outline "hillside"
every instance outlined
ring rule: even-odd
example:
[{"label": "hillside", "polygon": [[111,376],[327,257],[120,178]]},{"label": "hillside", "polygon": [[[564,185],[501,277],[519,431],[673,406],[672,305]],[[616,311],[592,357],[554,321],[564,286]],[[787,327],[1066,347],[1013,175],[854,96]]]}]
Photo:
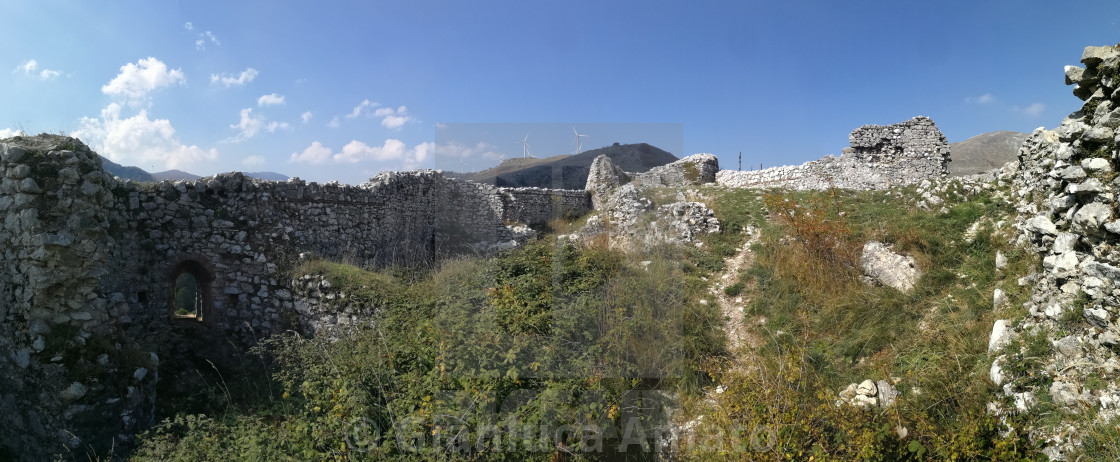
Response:
[{"label": "hillside", "polygon": [[950,143],[951,156],[952,160],[948,166],[951,176],[961,176],[986,172],[999,167],[1017,157],[1019,147],[1028,136],[1028,134],[1010,131],[998,131],[978,135],[961,142]]},{"label": "hillside", "polygon": [[173,169],[165,171],[152,173],[152,176],[158,181],[192,180],[202,178],[198,175],[196,175],[186,172]]},{"label": "hillside", "polygon": [[646,143],[630,144],[617,144],[584,152],[577,155],[561,155],[544,158],[522,158],[505,160],[498,166],[475,173],[461,174],[448,174],[448,176],[465,179],[501,187],[535,187],[569,189],[583,189],[586,183],[588,172],[592,161],[600,155],[607,155],[613,163],[628,172],[645,172],[652,168],[670,163],[679,159],[672,154]]},{"label": "hillside", "polygon": [[123,166],[112,161],[100,155],[103,167],[107,172],[122,179],[126,179],[139,182],[152,182],[157,181],[151,174],[138,167],[130,166]]}]

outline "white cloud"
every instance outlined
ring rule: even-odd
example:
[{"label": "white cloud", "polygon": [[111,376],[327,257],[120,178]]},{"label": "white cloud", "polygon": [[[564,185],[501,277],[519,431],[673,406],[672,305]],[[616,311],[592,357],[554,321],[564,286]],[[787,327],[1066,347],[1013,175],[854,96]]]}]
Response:
[{"label": "white cloud", "polygon": [[340,126],[340,119],[337,115],[328,122],[327,126],[331,128],[339,128]]},{"label": "white cloud", "polygon": [[220,45],[221,43],[216,36],[210,31],[206,31],[199,34],[197,39],[195,43],[197,50],[202,51],[206,51],[206,44]]},{"label": "white cloud", "polygon": [[0,129],[0,139],[11,138],[11,137],[24,135],[24,133],[20,130],[4,129]]},{"label": "white cloud", "polygon": [[341,152],[333,153],[331,149],[324,146],[319,142],[315,141],[301,153],[291,153],[290,162],[317,164],[332,163],[387,162],[398,161],[403,169],[410,169],[414,168],[427,159],[434,150],[434,143],[426,142],[409,149],[404,142],[394,139],[386,139],[382,146],[370,146],[361,141],[353,140],[342,148]]},{"label": "white cloud", "polygon": [[248,167],[256,167],[264,164],[265,160],[262,156],[256,155],[249,155],[241,160],[242,165]]},{"label": "white cloud", "polygon": [[448,161],[453,160],[457,161],[461,158],[474,158],[476,157],[491,160],[497,160],[502,159],[505,155],[498,147],[484,142],[480,142],[472,146],[468,146],[457,142],[452,142],[447,144],[433,145],[433,154]]},{"label": "white cloud", "polygon": [[312,119],[313,115],[312,111],[309,111],[302,113],[301,116],[302,123],[306,124]]},{"label": "white cloud", "polygon": [[252,81],[259,75],[258,71],[252,68],[248,68],[235,77],[233,75],[227,74],[220,75],[216,74],[211,74],[211,83],[216,84],[220,83],[226,87],[236,86],[240,86]]},{"label": "white cloud", "polygon": [[218,153],[216,149],[205,150],[195,145],[184,145],[175,136],[175,130],[167,119],[149,119],[146,110],[140,110],[138,114],[127,118],[121,118],[122,107],[116,103],[112,103],[101,111],[100,118],[83,117],[80,122],[81,126],[73,135],[84,140],[95,150],[116,162],[128,165],[137,165],[148,168],[154,164],[169,169],[181,169],[217,159]]},{"label": "white cloud", "polygon": [[[351,113],[346,115],[345,118],[350,119],[358,118],[363,115],[370,117],[377,117],[381,118],[381,125],[387,128],[395,130],[399,129],[406,123],[413,120],[411,116],[407,115],[407,107],[402,105],[395,109],[387,107],[381,107],[381,104],[366,99],[353,108]],[[337,125],[330,125],[337,128]],[[332,120],[333,123],[337,118]]]},{"label": "white cloud", "polygon": [[398,130],[406,123],[413,119],[412,117],[407,115],[407,108],[403,105],[395,110],[391,108],[381,108],[375,111],[375,116],[382,117],[381,125],[389,129]]},{"label": "white cloud", "polygon": [[272,133],[279,129],[287,129],[291,126],[285,122],[268,122],[262,117],[253,117],[252,108],[243,108],[240,113],[240,122],[229,126],[239,130],[238,134],[224,141],[229,142],[239,142],[247,140],[255,136],[263,130]]},{"label": "white cloud", "polygon": [[120,73],[101,89],[104,94],[120,97],[135,106],[145,100],[149,92],[162,87],[185,83],[186,79],[181,69],[169,70],[166,64],[153,57],[139,60],[136,64],[128,63],[120,68]]},{"label": "white cloud", "polygon": [[292,153],[290,157],[290,162],[294,162],[316,164],[321,164],[330,160],[332,152],[331,149],[324,147],[320,142],[315,141],[301,153]]},{"label": "white cloud", "polygon": [[285,97],[275,93],[271,93],[273,94],[264,95],[258,98],[258,105],[259,107],[275,105],[283,105],[285,102]]},{"label": "white cloud", "polygon": [[193,29],[193,24],[189,21],[184,24],[184,28],[189,31],[192,31]]},{"label": "white cloud", "polygon": [[371,102],[367,99],[361,102],[358,106],[354,107],[351,113],[345,116],[347,119],[351,119],[356,118],[363,114],[369,114],[371,109],[378,107],[380,104],[375,102]]},{"label": "white cloud", "polygon": [[369,146],[362,142],[354,140],[344,146],[341,152],[333,155],[333,159],[338,162],[354,163],[365,160],[371,160],[380,161],[402,159],[407,149],[404,143],[395,139],[387,139],[382,146],[378,147],[374,146]]},{"label": "white cloud", "polygon": [[12,72],[16,72],[22,70],[25,74],[29,74],[37,69],[38,65],[37,61],[33,59],[27,61],[16,67],[16,69]]},{"label": "white cloud", "polygon": [[966,97],[965,100],[966,103],[975,104],[990,104],[998,102],[998,99],[993,95],[989,93],[985,93],[977,97]]},{"label": "white cloud", "polygon": [[[33,59],[31,59],[17,66],[13,73],[21,71],[26,75],[32,75],[35,71],[39,69],[39,65],[37,61]],[[43,68],[37,74],[40,79],[45,81],[47,80],[51,80],[61,75],[61,71]]]},{"label": "white cloud", "polygon": [[1023,109],[1022,111],[1029,116],[1038,116],[1042,114],[1045,109],[1045,105],[1041,103],[1036,102]]}]

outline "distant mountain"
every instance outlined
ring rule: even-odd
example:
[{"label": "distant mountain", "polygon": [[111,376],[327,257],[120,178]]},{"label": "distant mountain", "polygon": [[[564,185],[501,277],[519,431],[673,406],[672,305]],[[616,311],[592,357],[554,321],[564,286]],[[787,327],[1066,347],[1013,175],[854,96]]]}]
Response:
[{"label": "distant mountain", "polygon": [[151,174],[138,167],[130,166],[123,166],[115,163],[104,157],[99,155],[102,161],[103,167],[110,174],[121,178],[139,182],[153,182],[157,181]]},{"label": "distant mountain", "polygon": [[1019,147],[1029,135],[1025,133],[1009,131],[996,131],[975,136],[964,141],[950,144],[951,160],[948,166],[951,176],[960,176],[986,172],[1000,167],[1006,163],[1017,158]]},{"label": "distant mountain", "polygon": [[276,181],[286,181],[290,179],[290,177],[279,173],[273,172],[244,172],[245,175],[251,177],[263,180]]},{"label": "distant mountain", "polygon": [[[178,170],[169,170],[150,174],[158,181],[172,181],[183,180],[192,181],[202,177],[201,176]],[[241,172],[247,176],[263,180],[276,181],[285,181],[290,178],[285,175],[273,172]]]},{"label": "distant mountain", "polygon": [[453,173],[444,173],[449,176],[502,187],[534,187],[568,189],[581,189],[585,187],[589,169],[593,160],[600,155],[607,155],[613,163],[628,172],[645,172],[652,168],[676,161],[677,157],[670,153],[645,143],[623,145],[616,143],[614,145],[584,152],[577,155],[561,155],[544,158],[518,158],[505,160],[497,166],[480,172],[463,174]]},{"label": "distant mountain", "polygon": [[165,171],[152,173],[151,175],[158,181],[194,180],[201,178],[200,176],[174,169]]}]

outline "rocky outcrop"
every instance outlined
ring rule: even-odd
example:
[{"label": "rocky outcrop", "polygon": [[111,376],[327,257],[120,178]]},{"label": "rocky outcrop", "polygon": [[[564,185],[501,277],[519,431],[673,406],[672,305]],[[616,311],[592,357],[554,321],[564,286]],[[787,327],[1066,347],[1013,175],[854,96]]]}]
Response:
[{"label": "rocky outcrop", "polygon": [[584,226],[574,234],[560,237],[564,239],[589,240],[605,237],[610,246],[627,249],[645,249],[662,244],[680,245],[694,242],[704,234],[720,232],[719,222],[711,209],[701,202],[689,201],[681,194],[673,203],[656,206],[642,191],[648,188],[665,187],[679,187],[712,182],[718,167],[718,160],[710,154],[697,154],[667,165],[655,168],[646,173],[628,174],[615,167],[605,155],[595,158],[587,187],[597,212],[590,216]]},{"label": "rocky outcrop", "polygon": [[[1114,173],[1119,165],[1117,128],[1120,124],[1120,47],[1086,47],[1081,60],[1085,67],[1066,66],[1066,83],[1075,85],[1073,93],[1085,102],[1081,109],[1067,117],[1056,130],[1037,129],[1020,148],[1018,162],[1010,170],[1018,213],[1019,242],[1043,256],[1043,271],[1022,282],[1034,287],[1025,306],[1030,315],[1010,328],[997,322],[988,345],[996,357],[989,374],[1012,406],[994,406],[998,413],[1027,412],[1042,399],[1050,399],[1066,417],[1061,423],[1036,427],[1030,433],[1052,459],[1063,459],[1079,442],[1087,408],[1099,423],[1113,422],[1120,413],[1120,358],[1115,351],[1120,342],[1120,223],[1116,215],[1120,182]],[[1029,374],[1017,374],[1008,366],[1022,360],[1028,341],[1043,342],[1051,347],[1039,366]]]},{"label": "rocky outcrop", "polygon": [[911,291],[921,275],[916,265],[913,257],[897,254],[881,242],[869,241],[864,245],[861,256],[861,265],[866,276],[871,280],[903,292]]},{"label": "rocky outcrop", "polygon": [[882,189],[945,177],[948,173],[947,166],[951,155],[946,139],[930,118],[920,116],[901,123],[887,126],[865,125],[853,130],[849,137],[850,148],[845,148],[839,157],[830,156],[796,166],[785,166],[753,171],[719,171],[716,180],[718,184],[731,187],[768,188],[772,187],[799,190],[818,190],[833,187],[857,190]]},{"label": "rocky outcrop", "polygon": [[648,172],[632,175],[633,181],[638,187],[685,187],[711,183],[716,180],[716,175],[719,171],[718,158],[711,154],[702,153],[689,156],[672,163],[650,169]]},{"label": "rocky outcrop", "polygon": [[591,196],[593,208],[598,210],[604,207],[611,192],[630,181],[629,175],[611,162],[610,158],[605,155],[599,155],[591,164],[585,189]]}]

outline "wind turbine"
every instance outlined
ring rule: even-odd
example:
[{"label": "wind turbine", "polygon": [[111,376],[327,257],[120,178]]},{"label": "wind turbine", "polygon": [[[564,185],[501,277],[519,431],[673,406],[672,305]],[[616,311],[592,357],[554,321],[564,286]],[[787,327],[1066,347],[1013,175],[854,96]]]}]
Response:
[{"label": "wind turbine", "polygon": [[519,142],[522,146],[523,150],[523,158],[529,158],[531,157],[529,153],[529,145],[527,142],[528,134],[526,134],[524,138]]},{"label": "wind turbine", "polygon": [[581,151],[581,143],[580,138],[588,136],[589,135],[579,134],[577,130],[573,127],[573,131],[575,135],[576,152],[574,152],[578,155]]}]

